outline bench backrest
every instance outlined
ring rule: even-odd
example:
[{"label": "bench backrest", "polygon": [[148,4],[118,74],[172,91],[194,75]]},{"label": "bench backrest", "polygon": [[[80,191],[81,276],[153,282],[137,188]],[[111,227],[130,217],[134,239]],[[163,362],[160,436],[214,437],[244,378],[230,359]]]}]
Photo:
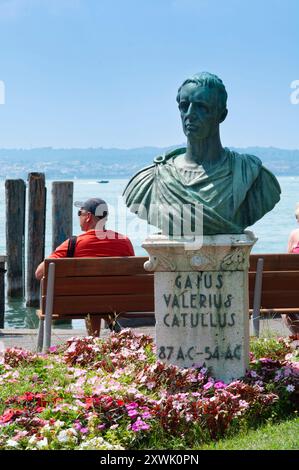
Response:
[{"label": "bench backrest", "polygon": [[255,275],[256,267],[258,258],[264,258],[264,263],[262,281],[262,286],[261,309],[278,309],[299,308],[299,258],[298,254],[283,254],[258,254],[250,255],[249,282],[249,297],[250,309],[253,305],[253,299]]},{"label": "bench backrest", "polygon": [[[45,263],[45,272],[47,277],[49,262],[55,262],[55,277],[53,315],[77,315],[91,313],[154,312],[154,273],[145,271],[143,266],[148,257],[114,257],[112,258],[81,258],[47,259]],[[256,254],[250,256],[249,283],[249,305],[252,310],[256,266],[258,258],[264,258],[264,266],[261,307],[266,309],[283,308],[294,308],[299,307],[299,256],[295,254]],[[42,292],[42,311],[45,312],[46,282],[44,282]]]},{"label": "bench backrest", "polygon": [[[45,274],[47,278],[49,263],[55,262],[55,273],[53,315],[77,315],[91,313],[154,312],[154,275],[144,270],[143,266],[147,258],[143,257],[115,257],[111,258],[83,258],[49,259],[45,260]],[[46,282],[43,282],[42,295],[42,311],[45,312]]]}]

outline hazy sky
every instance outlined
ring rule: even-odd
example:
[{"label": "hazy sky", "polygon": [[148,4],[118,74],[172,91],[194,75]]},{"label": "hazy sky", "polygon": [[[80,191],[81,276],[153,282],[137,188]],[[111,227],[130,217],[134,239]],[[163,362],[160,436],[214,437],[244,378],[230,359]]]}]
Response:
[{"label": "hazy sky", "polygon": [[166,146],[184,142],[176,101],[177,88],[188,75],[205,70],[219,75],[227,87],[229,115],[221,128],[223,146],[273,146],[285,148],[299,148],[299,105],[291,104],[291,83],[299,78],[299,0],[0,0],[0,98],[5,83],[5,104],[0,105],[0,147],[31,147],[42,146],[65,147],[111,147]]}]

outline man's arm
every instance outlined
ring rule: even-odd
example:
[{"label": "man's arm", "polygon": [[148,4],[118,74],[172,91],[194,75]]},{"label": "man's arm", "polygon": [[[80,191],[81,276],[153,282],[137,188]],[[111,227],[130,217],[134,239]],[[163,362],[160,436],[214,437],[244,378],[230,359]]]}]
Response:
[{"label": "man's arm", "polygon": [[44,265],[45,265],[44,261],[40,263],[35,272],[35,276],[37,280],[41,280],[44,274]]},{"label": "man's arm", "polygon": [[[68,239],[65,241],[58,247],[56,249],[52,254],[47,257],[49,258],[65,258],[67,254],[68,243]],[[44,275],[44,271],[45,265],[44,261],[40,263],[35,272],[35,276],[37,280],[41,280]]]}]

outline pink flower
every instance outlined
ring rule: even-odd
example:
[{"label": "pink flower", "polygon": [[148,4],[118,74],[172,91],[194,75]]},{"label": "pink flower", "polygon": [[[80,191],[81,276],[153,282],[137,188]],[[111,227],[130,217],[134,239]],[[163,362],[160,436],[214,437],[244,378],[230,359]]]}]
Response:
[{"label": "pink flower", "polygon": [[221,389],[226,387],[226,384],[224,382],[220,381],[217,382],[216,381],[214,385],[215,389]]},{"label": "pink flower", "polygon": [[139,415],[138,414],[137,410],[131,409],[132,410],[128,410],[128,416],[131,418],[135,418]]},{"label": "pink flower", "polygon": [[139,418],[138,418],[136,422],[131,425],[131,429],[135,432],[137,432],[141,430],[147,430],[151,427],[150,426]]},{"label": "pink flower", "polygon": [[147,412],[142,413],[141,417],[143,418],[141,419],[148,419],[152,418],[152,416],[150,412],[149,411],[145,411]]},{"label": "pink flower", "polygon": [[131,402],[131,403],[126,405],[126,409],[128,410],[132,410],[138,408],[138,404],[135,402]]},{"label": "pink flower", "polygon": [[212,386],[213,388],[214,383],[212,382],[208,382],[203,386],[204,390],[207,390],[211,388]]}]

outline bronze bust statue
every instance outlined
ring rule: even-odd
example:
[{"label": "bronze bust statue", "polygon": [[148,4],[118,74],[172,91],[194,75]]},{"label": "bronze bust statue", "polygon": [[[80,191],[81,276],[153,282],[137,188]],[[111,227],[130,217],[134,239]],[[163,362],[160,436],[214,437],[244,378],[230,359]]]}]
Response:
[{"label": "bronze bust statue", "polygon": [[[245,228],[253,224],[273,208],[280,198],[280,186],[274,175],[262,165],[260,159],[253,155],[239,154],[222,147],[219,129],[220,123],[224,121],[227,115],[227,94],[222,81],[216,76],[207,72],[202,72],[184,81],[178,91],[177,100],[181,116],[183,130],[187,138],[187,146],[177,149],[155,158],[153,164],[139,171],[129,182],[124,192],[125,201],[128,207],[139,216],[169,235],[174,235],[173,227],[179,228],[179,235],[186,235],[182,223],[184,216],[183,207],[187,206],[190,210],[192,226],[196,226],[196,220],[200,212],[202,220],[202,234],[208,235],[221,234],[238,234],[243,232]],[[201,208],[199,212],[192,209]],[[168,212],[172,212],[171,218]]]}]

